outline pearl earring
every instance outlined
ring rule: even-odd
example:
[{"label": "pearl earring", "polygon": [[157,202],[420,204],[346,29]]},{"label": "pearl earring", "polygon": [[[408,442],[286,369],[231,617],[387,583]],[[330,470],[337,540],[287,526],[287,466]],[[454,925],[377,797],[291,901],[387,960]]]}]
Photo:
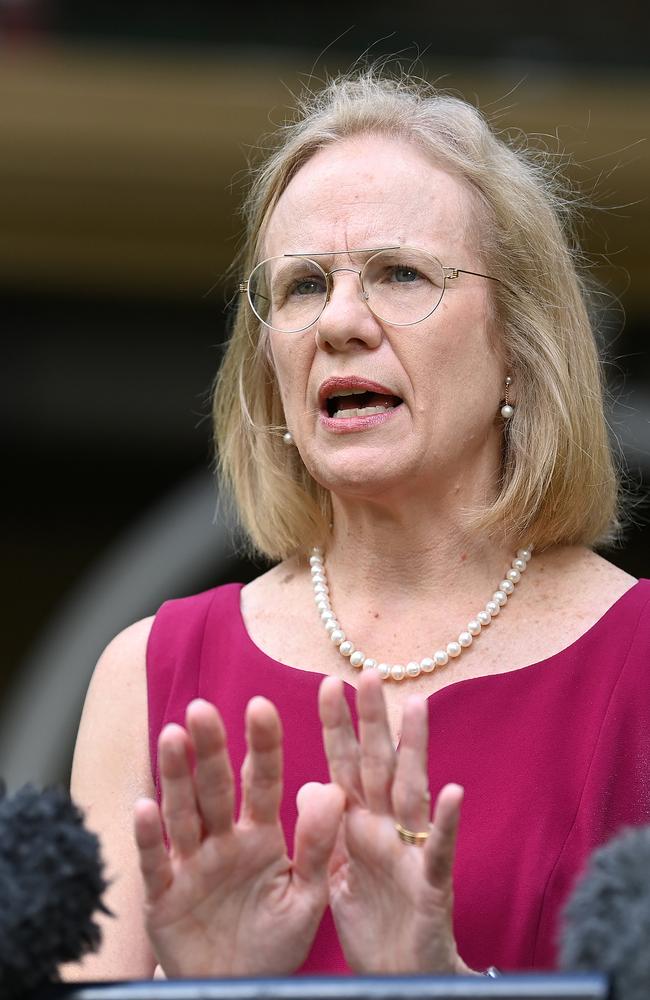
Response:
[{"label": "pearl earring", "polygon": [[291,446],[294,442],[293,436],[288,429],[283,435],[283,441],[286,446]]},{"label": "pearl earring", "polygon": [[514,415],[514,408],[509,402],[509,388],[512,383],[512,378],[508,375],[505,379],[505,396],[504,405],[500,408],[501,416],[507,421]]}]

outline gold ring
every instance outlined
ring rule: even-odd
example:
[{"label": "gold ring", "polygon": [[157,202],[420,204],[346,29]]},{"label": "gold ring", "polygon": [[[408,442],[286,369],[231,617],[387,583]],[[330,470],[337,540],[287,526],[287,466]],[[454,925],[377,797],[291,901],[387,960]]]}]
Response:
[{"label": "gold ring", "polygon": [[426,841],[429,837],[432,829],[432,824],[429,824],[429,828],[425,831],[412,831],[406,828],[401,824],[397,822],[395,828],[401,841],[408,845],[423,846]]}]

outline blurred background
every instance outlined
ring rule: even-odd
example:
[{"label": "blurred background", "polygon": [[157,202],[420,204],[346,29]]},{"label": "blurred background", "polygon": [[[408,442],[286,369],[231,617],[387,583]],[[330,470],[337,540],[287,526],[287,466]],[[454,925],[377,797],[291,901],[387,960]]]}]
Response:
[{"label": "blurred background", "polygon": [[293,0],[232,5],[172,0],[123,4],[89,0],[0,0],[0,310],[2,338],[1,423],[5,438],[3,506],[3,653],[0,680],[0,771],[10,782],[65,780],[81,704],[94,662],[110,637],[138,617],[153,613],[164,599],[260,571],[237,556],[211,475],[209,397],[223,342],[230,285],[226,273],[237,244],[245,167],[260,135],[288,116],[296,89],[350,66],[368,50],[372,57],[398,53],[402,63],[479,105],[506,131],[535,133],[535,142],[573,157],[568,172],[594,202],[584,219],[583,240],[599,279],[612,295],[602,326],[611,398],[611,423],[635,490],[633,521],[623,545],[609,557],[635,575],[650,574],[650,535],[644,496],[650,476],[650,366],[645,344],[650,326],[649,175],[650,85],[645,4],[576,0],[571,5],[445,4],[410,1],[308,6]]}]

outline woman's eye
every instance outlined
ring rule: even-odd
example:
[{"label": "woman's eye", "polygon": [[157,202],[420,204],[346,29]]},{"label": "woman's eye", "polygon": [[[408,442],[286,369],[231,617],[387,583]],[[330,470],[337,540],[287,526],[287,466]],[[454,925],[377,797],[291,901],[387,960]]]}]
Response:
[{"label": "woman's eye", "polygon": [[323,281],[315,278],[308,278],[294,283],[291,290],[291,293],[299,296],[307,296],[315,294],[321,294],[324,290]]},{"label": "woman's eye", "polygon": [[393,270],[393,280],[399,283],[409,283],[417,280],[422,276],[415,268],[404,265],[400,266],[396,266]]}]

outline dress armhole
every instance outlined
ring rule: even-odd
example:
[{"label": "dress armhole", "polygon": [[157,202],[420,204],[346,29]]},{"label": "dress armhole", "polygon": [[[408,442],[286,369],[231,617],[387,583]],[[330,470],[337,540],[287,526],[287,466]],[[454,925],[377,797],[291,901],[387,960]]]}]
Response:
[{"label": "dress armhole", "polygon": [[207,618],[216,590],[212,589],[197,595],[165,602],[155,616],[147,644],[146,659],[149,751],[152,777],[158,802],[160,798],[160,786],[157,749],[159,732],[169,721],[184,725],[185,707],[198,693],[202,648]]}]

